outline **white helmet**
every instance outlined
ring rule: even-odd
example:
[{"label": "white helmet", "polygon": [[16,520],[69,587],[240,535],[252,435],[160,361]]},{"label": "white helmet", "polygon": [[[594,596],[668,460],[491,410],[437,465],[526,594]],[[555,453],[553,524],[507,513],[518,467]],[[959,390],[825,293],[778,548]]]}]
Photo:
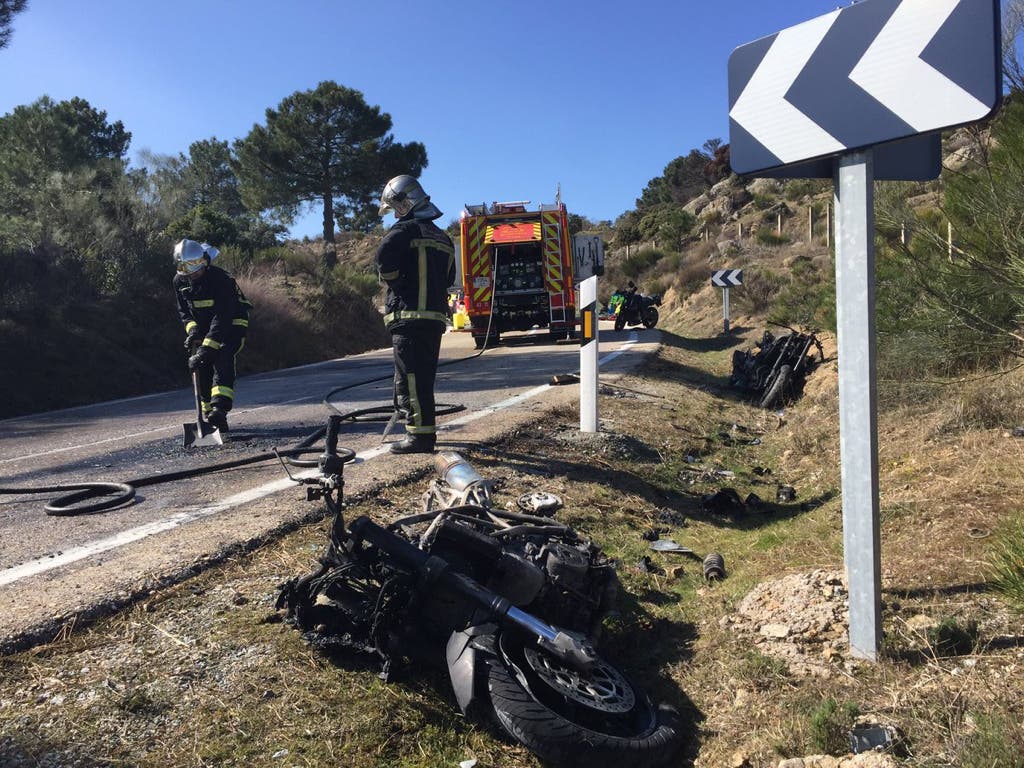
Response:
[{"label": "white helmet", "polygon": [[391,179],[385,186],[380,196],[381,202],[378,213],[382,216],[392,210],[398,218],[402,218],[415,210],[417,218],[426,218],[433,219],[442,216],[441,211],[434,206],[416,178],[410,175],[400,175]]},{"label": "white helmet", "polygon": [[175,245],[173,255],[177,271],[182,274],[192,274],[203,268],[219,254],[219,249],[205,243],[201,243],[188,239],[183,239]]}]

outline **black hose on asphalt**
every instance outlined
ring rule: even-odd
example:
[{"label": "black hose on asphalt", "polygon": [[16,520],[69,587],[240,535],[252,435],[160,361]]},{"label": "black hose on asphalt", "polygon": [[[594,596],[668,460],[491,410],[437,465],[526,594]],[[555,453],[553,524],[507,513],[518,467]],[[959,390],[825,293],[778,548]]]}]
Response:
[{"label": "black hose on asphalt", "polygon": [[[138,488],[184,479],[271,460],[281,460],[298,467],[317,467],[316,460],[302,460],[299,456],[321,453],[313,445],[326,434],[325,426],[308,435],[293,448],[261,453],[253,456],[189,469],[163,473],[121,482],[92,482],[40,487],[7,488],[0,486],[0,495],[24,495],[73,491],[46,504],[44,508],[49,516],[72,516],[109,510],[129,503],[135,496]],[[393,378],[393,373],[334,388],[323,397],[323,404],[342,419],[354,422],[364,421],[387,420],[394,412],[394,405],[359,409],[345,413],[329,402],[331,396],[342,391]],[[474,354],[440,363],[439,367],[465,362],[480,356],[487,349],[486,345]],[[445,415],[463,410],[465,405],[439,405],[436,415]],[[355,451],[341,447],[339,454],[345,463],[355,458]],[[89,503],[82,503],[97,498],[102,500]]]},{"label": "black hose on asphalt", "polygon": [[[0,495],[14,495],[46,493],[58,493],[71,490],[75,493],[60,497],[44,506],[46,513],[51,516],[72,516],[108,510],[129,503],[135,496],[138,488],[187,478],[280,458],[293,463],[298,456],[314,453],[320,454],[320,449],[310,447],[325,434],[327,428],[320,428],[311,434],[293,448],[258,454],[254,456],[183,470],[163,473],[121,482],[94,482],[30,488],[0,488]],[[356,456],[353,450],[342,448],[338,451],[344,462],[350,461]],[[99,497],[103,500],[86,504],[81,503]]]}]

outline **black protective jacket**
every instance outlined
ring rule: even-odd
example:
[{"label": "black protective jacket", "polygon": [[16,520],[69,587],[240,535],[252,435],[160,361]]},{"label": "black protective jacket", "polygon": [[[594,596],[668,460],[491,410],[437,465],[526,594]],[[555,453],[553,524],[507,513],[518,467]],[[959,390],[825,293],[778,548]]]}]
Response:
[{"label": "black protective jacket", "polygon": [[413,218],[411,214],[395,223],[384,238],[376,253],[375,261],[381,278],[386,281],[388,288],[385,304],[385,323],[389,330],[410,321],[434,321],[443,324],[448,316],[448,288],[455,280],[454,248],[450,237],[430,220]]},{"label": "black protective jacket", "polygon": [[178,312],[187,334],[196,328],[204,338],[202,344],[219,350],[225,343],[245,337],[252,305],[244,295],[234,279],[225,271],[213,265],[207,267],[202,276],[193,281],[181,273],[175,276],[173,284],[177,300]]}]

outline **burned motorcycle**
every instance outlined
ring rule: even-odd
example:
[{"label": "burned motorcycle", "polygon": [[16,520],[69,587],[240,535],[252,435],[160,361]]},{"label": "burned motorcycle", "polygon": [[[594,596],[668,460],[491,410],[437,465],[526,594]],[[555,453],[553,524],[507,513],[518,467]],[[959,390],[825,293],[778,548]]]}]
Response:
[{"label": "burned motorcycle", "polygon": [[424,496],[424,511],[381,526],[362,516],[345,526],[340,505],[340,463],[337,477],[311,492],[311,498],[324,498],[335,515],[328,549],[317,571],[284,584],[277,605],[309,641],[319,646],[367,653],[379,658],[385,680],[395,664],[407,659],[446,665],[457,703],[468,716],[490,715],[506,733],[553,765],[617,766],[624,763],[656,767],[672,757],[682,738],[675,711],[665,706],[656,707],[623,673],[597,653],[592,640],[612,603],[618,582],[613,565],[597,546],[547,515],[557,503],[555,496],[535,494],[513,512],[492,506],[489,485],[459,454],[443,453],[437,456],[438,477]]},{"label": "burned motorcycle", "polygon": [[659,319],[659,312],[657,307],[661,305],[661,295],[650,296],[638,293],[637,286],[630,281],[629,288],[623,300],[618,306],[615,317],[614,327],[617,332],[625,327],[642,324],[646,329],[655,328]]},{"label": "burned motorcycle", "polygon": [[733,356],[733,369],[730,381],[732,385],[750,393],[761,408],[770,408],[796,396],[802,391],[807,375],[825,359],[821,343],[813,332],[801,333],[789,327],[790,333],[777,337],[766,330],[757,345],[758,351],[734,351]]}]

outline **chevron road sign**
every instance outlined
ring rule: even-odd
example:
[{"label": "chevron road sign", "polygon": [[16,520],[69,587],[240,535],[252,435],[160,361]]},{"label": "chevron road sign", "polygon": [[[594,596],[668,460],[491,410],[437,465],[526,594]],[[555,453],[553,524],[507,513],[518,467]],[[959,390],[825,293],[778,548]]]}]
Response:
[{"label": "chevron road sign", "polygon": [[717,287],[726,288],[742,285],[742,270],[734,270],[726,269],[716,271],[712,274],[711,281],[712,285]]},{"label": "chevron road sign", "polygon": [[[749,175],[984,119],[995,110],[1002,95],[999,0],[865,0],[734,49],[728,63],[731,165],[735,173]],[[876,178],[885,178],[884,168],[877,168]],[[917,144],[926,151],[934,144]]]}]

